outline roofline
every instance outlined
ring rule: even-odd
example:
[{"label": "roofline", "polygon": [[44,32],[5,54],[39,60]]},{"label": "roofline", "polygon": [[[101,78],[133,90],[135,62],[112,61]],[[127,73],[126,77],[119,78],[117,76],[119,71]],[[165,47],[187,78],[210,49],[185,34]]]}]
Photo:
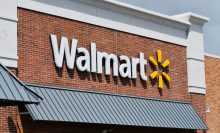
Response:
[{"label": "roofline", "polygon": [[172,16],[173,17],[184,17],[185,16],[194,17],[194,18],[202,20],[206,22],[209,22],[211,20],[207,17],[203,16],[190,12],[186,13],[185,13]]},{"label": "roofline", "polygon": [[183,101],[173,100],[165,99],[153,98],[149,97],[145,97],[130,95],[115,93],[104,92],[91,90],[87,90],[72,88],[59,87],[55,86],[44,85],[32,83],[26,82],[23,83],[27,85],[34,86],[48,88],[53,88],[62,90],[66,90],[75,91],[82,92],[93,93],[100,94],[111,95],[116,96],[127,97],[134,98],[145,99],[159,101],[173,102],[176,103],[191,104],[190,102]]},{"label": "roofline", "polygon": [[204,56],[212,57],[213,58],[220,59],[220,56],[214,55],[215,54],[204,53]]},{"label": "roofline", "polygon": [[190,26],[191,24],[190,22],[183,20],[179,20],[181,19],[174,18],[170,16],[159,13],[152,11],[142,8],[128,4],[114,0],[101,0],[101,1],[113,4],[119,6],[127,8],[133,10],[137,11],[151,15],[155,16],[169,20],[183,24]]}]

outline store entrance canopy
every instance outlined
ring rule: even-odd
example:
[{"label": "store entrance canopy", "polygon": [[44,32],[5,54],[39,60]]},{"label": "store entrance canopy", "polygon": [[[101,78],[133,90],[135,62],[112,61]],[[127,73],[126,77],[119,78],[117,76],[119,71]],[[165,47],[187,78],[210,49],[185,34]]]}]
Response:
[{"label": "store entrance canopy", "polygon": [[0,107],[3,106],[21,105],[24,104],[38,104],[39,102],[38,98],[39,99],[42,99],[39,95],[29,88],[24,84],[15,76],[1,63],[0,64]]},{"label": "store entrance canopy", "polygon": [[34,90],[45,98],[38,106],[34,105],[26,105],[27,108],[31,115],[34,120],[49,121],[62,121],[71,122],[94,123],[104,124],[127,125],[135,126],[158,127],[171,128],[192,129],[196,129],[207,130],[209,129],[194,109],[191,104],[187,102],[167,100],[133,96],[116,94],[82,90],[76,89],[72,89],[53,87],[40,85],[28,84],[30,88]]}]

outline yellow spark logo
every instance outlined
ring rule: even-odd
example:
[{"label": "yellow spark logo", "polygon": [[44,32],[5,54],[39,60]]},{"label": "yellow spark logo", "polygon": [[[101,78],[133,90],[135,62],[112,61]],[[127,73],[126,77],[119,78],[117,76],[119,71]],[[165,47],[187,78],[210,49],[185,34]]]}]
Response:
[{"label": "yellow spark logo", "polygon": [[[157,64],[162,62],[162,52],[159,50],[157,50],[157,63],[156,60],[152,57],[150,57],[149,60],[154,66],[158,66],[159,65]],[[161,90],[163,87],[163,81],[162,76],[159,76],[159,84],[158,86]],[[158,75],[158,71],[154,71],[154,72],[150,74],[150,78],[152,79],[156,79],[154,78]],[[163,68],[167,67],[170,63],[169,60],[167,60],[163,62],[162,65]],[[163,77],[169,82],[170,81],[170,77],[164,72],[162,72]]]}]

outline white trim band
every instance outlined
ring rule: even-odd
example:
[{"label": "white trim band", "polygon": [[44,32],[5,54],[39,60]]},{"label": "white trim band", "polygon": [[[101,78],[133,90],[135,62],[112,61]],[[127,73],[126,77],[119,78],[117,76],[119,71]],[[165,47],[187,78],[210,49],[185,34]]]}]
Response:
[{"label": "white trim band", "polygon": [[0,18],[1,18],[14,21],[18,21],[18,18],[9,16],[2,14],[0,14]]},{"label": "white trim band", "polygon": [[206,53],[204,53],[204,56],[207,56],[215,58],[220,59],[220,56],[215,55]]},{"label": "white trim band", "polygon": [[204,88],[192,87],[188,87],[188,90],[191,95],[191,93],[200,94],[204,94],[205,95],[206,93],[206,89]]},{"label": "white trim band", "polygon": [[13,58],[9,59],[9,58],[0,57],[0,62],[6,66],[9,67],[17,68],[17,59],[11,59]]},{"label": "white trim band", "polygon": [[152,11],[145,9],[135,6],[131,5],[121,2],[114,0],[101,0],[112,4],[113,4],[127,8],[141,12],[152,15],[166,19],[180,23],[190,26],[191,24],[190,22],[183,20],[179,20],[173,17],[172,17],[162,14]]},{"label": "white trim band", "polygon": [[[61,7],[57,5],[52,5],[34,1],[26,0],[27,1],[22,0],[18,0],[18,7],[19,7],[36,11],[61,17],[79,21],[104,27],[121,31],[146,37],[154,39],[171,43],[183,46],[187,46],[187,42],[186,38],[185,31],[184,31],[158,24],[152,22],[152,26],[145,23],[149,22],[150,21],[143,20],[144,24],[145,22],[144,27],[140,27],[132,25],[131,26],[131,22],[127,23],[123,23],[115,20],[116,17],[120,18],[120,15],[128,18],[129,21],[133,21],[130,19],[134,19],[130,16],[128,16],[113,12],[108,12],[113,14],[113,19],[112,20],[103,18],[98,16],[97,13],[98,10],[103,10],[100,8],[80,3],[75,4],[76,8],[76,10],[68,9]],[[84,13],[81,11],[84,7],[86,11],[90,9],[95,12],[94,13],[93,15],[89,15],[88,13]],[[149,28],[151,28],[157,25],[157,30],[148,29],[147,30],[146,25],[151,27]],[[160,19],[164,21],[169,21],[163,16],[159,16],[161,17]],[[187,21],[186,23],[184,23],[185,27],[190,26],[190,25]],[[182,20],[178,23],[183,25],[183,24]],[[174,19],[170,17],[170,20],[171,18],[174,22]],[[54,3],[59,2],[58,0]],[[114,16],[115,15],[119,15],[119,16]],[[140,21],[142,20],[137,19]],[[77,7],[80,6],[82,7]],[[127,19],[122,19],[125,20]]]},{"label": "white trim band", "polygon": [[18,60],[18,56],[11,55],[5,54],[0,54],[0,57],[3,58],[13,59]]}]

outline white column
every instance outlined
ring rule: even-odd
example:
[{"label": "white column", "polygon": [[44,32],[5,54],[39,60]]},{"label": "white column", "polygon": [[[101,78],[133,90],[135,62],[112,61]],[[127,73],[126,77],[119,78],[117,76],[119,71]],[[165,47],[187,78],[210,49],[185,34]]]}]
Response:
[{"label": "white column", "polygon": [[17,20],[18,22],[17,13],[17,0],[0,0],[0,62],[9,67],[17,67],[17,62],[18,58],[17,53]]},{"label": "white column", "polygon": [[188,89],[189,93],[205,94],[206,92],[205,76],[205,72],[204,61],[205,61],[204,57],[204,53],[203,34],[203,25],[210,20],[208,18],[192,13],[184,13],[186,14],[182,14],[174,16],[173,17],[177,18],[191,22],[191,26],[188,28],[187,37],[187,59],[188,79]]}]

